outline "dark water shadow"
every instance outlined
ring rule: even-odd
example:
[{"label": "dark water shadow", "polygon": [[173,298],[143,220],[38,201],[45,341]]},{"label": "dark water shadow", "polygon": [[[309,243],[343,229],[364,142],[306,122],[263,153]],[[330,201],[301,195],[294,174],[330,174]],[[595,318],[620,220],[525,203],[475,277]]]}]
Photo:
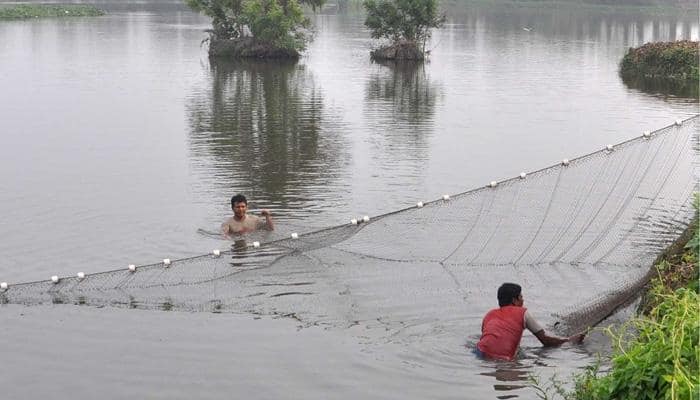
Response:
[{"label": "dark water shadow", "polygon": [[665,99],[671,97],[693,99],[698,100],[700,96],[698,81],[686,80],[676,80],[657,78],[651,78],[635,76],[621,75],[622,82],[629,88],[633,89]]},{"label": "dark water shadow", "polygon": [[379,68],[375,68],[369,76],[365,88],[365,114],[373,115],[374,124],[368,127],[372,133],[371,140],[376,150],[374,157],[382,168],[392,169],[398,166],[402,167],[404,175],[418,177],[422,175],[425,162],[429,158],[430,139],[435,129],[435,115],[436,105],[442,94],[442,87],[431,80],[423,61],[397,61],[374,62]]},{"label": "dark water shadow", "polygon": [[485,372],[480,372],[479,375],[495,378],[495,382],[493,385],[494,391],[497,393],[496,398],[501,399],[519,398],[517,391],[530,387],[529,381],[532,370],[531,366],[522,365],[515,362],[498,362],[495,367]]}]

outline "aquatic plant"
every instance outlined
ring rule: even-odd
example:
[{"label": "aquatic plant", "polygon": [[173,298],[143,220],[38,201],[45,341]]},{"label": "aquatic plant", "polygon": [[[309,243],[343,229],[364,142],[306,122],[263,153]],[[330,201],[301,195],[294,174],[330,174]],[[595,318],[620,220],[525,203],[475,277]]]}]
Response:
[{"label": "aquatic plant", "polygon": [[636,48],[630,48],[623,58],[620,65],[620,74],[624,77],[636,77],[657,78],[698,81],[699,77],[698,58],[700,54],[697,41],[684,40],[673,42],[652,42]]},{"label": "aquatic plant", "polygon": [[364,0],[363,4],[367,12],[365,24],[370,30],[372,38],[379,39],[386,39],[391,41],[391,45],[376,50],[371,53],[372,57],[378,59],[424,59],[425,44],[431,35],[431,29],[441,27],[446,19],[445,15],[439,13],[437,0]]},{"label": "aquatic plant", "polygon": [[325,0],[184,0],[189,7],[212,18],[212,27],[210,41],[210,56],[227,55],[241,57],[270,58],[295,58],[299,56],[298,52],[304,49],[310,37],[306,30],[310,22],[303,14],[301,6],[305,4],[315,9],[323,5]]}]

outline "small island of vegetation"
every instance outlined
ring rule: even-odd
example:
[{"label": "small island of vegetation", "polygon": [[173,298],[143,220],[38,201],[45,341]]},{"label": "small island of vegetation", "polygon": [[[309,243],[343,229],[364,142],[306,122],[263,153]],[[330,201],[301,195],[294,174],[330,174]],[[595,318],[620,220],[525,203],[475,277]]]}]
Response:
[{"label": "small island of vegetation", "polygon": [[426,54],[425,45],[431,34],[431,29],[440,27],[444,24],[446,17],[438,12],[437,0],[364,0],[363,4],[367,12],[365,24],[370,30],[372,38],[387,40],[389,43],[370,52],[372,60],[423,60]]},{"label": "small island of vegetation", "polygon": [[620,67],[620,72],[623,77],[638,77],[660,79],[698,81],[698,58],[700,54],[697,41],[684,40],[673,42],[658,42],[648,43],[636,48],[630,48],[622,60]]},{"label": "small island of vegetation", "polygon": [[306,5],[315,10],[323,5],[323,0],[185,0],[189,7],[212,18],[212,28],[209,32],[209,57],[248,58],[280,58],[293,59],[299,57],[299,52],[305,48],[310,36],[308,29],[310,21],[303,14],[302,5]]},{"label": "small island of vegetation", "polygon": [[48,17],[71,17],[94,16],[101,16],[105,13],[92,5],[82,4],[8,4],[6,5],[0,5],[0,20],[13,19],[41,18]]}]

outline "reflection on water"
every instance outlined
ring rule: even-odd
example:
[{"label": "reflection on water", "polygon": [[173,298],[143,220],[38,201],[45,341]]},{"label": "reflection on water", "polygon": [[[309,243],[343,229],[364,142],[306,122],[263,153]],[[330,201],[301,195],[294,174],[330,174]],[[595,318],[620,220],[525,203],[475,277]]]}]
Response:
[{"label": "reflection on water", "polygon": [[240,192],[260,203],[255,205],[283,209],[294,208],[294,203],[324,197],[324,192],[320,188],[337,186],[345,160],[343,141],[336,129],[328,129],[334,122],[324,106],[323,92],[316,84],[312,75],[303,65],[286,61],[241,61],[235,62],[211,61],[209,85],[196,93],[187,106],[190,129],[191,161],[205,184],[226,185],[233,192]]},{"label": "reflection on water", "polygon": [[672,41],[692,38],[696,41],[699,35],[698,20],[698,10],[691,10],[675,15],[659,15],[639,14],[632,12],[612,12],[608,9],[595,7],[584,9],[561,7],[516,7],[496,4],[484,7],[466,7],[461,2],[443,4],[449,18],[449,23],[471,26],[491,33],[498,32],[509,32],[551,38],[573,38],[577,40],[593,40],[602,44],[613,44],[623,42],[636,46],[651,41]]},{"label": "reflection on water", "polygon": [[370,116],[373,123],[370,127],[375,162],[380,165],[382,170],[394,170],[393,177],[406,176],[413,178],[422,175],[422,170],[428,157],[429,145],[429,138],[434,132],[436,103],[441,93],[441,86],[431,81],[423,62],[399,62],[378,62],[379,67],[368,77],[365,90],[364,113]]},{"label": "reflection on water", "polygon": [[408,125],[414,133],[423,133],[421,129],[430,128],[433,124],[436,100],[439,94],[440,88],[430,81],[426,73],[424,62],[386,62],[377,63],[383,66],[378,73],[372,75],[367,83],[366,95],[367,107],[373,106],[375,102],[381,102],[391,105],[391,110],[383,110],[381,111],[392,111],[383,116],[395,123]]},{"label": "reflection on water", "polygon": [[[480,372],[478,375],[492,377],[497,381],[493,385],[495,392],[513,391],[528,387],[528,381],[530,376],[533,372],[532,367],[518,364],[519,363],[510,363],[503,362],[502,365],[498,365],[492,370],[484,372]],[[519,396],[515,394],[510,394],[508,395],[497,395],[496,398],[503,399],[517,398]]]}]

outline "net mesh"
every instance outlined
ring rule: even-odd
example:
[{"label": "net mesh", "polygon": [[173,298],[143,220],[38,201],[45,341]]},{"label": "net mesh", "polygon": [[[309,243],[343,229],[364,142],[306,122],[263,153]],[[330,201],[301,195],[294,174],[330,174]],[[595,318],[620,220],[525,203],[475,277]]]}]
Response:
[{"label": "net mesh", "polygon": [[694,214],[691,199],[696,183],[698,115],[657,131],[557,165],[450,197],[378,216],[368,221],[300,234],[298,238],[266,236],[259,248],[241,240],[219,256],[208,255],[137,267],[135,272],[123,269],[89,275],[82,279],[75,277],[12,285],[0,295],[1,302],[26,304],[59,303],[118,306],[153,309],[252,313],[290,316],[310,325],[352,326],[363,320],[398,329],[427,320],[448,321],[463,313],[477,315],[494,304],[495,290],[503,281],[520,282],[528,296],[528,305],[555,311],[546,322],[565,334],[593,325],[634,296],[648,279],[653,260],[686,229]]}]

